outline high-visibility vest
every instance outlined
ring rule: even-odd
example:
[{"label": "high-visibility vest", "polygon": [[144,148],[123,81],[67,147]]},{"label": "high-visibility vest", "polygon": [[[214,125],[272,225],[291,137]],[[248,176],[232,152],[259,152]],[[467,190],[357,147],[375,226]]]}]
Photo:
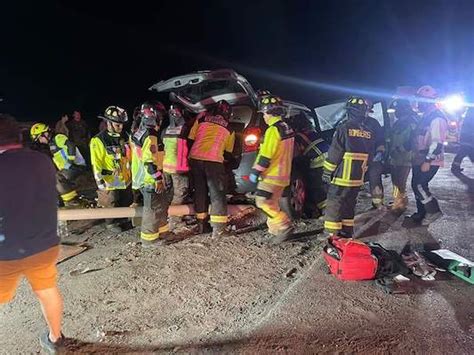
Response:
[{"label": "high-visibility vest", "polygon": [[85,161],[83,157],[76,146],[70,141],[66,135],[60,134],[56,134],[53,138],[49,144],[50,149],[52,156],[53,161],[55,165],[58,170],[66,170],[70,168],[73,164],[82,166],[86,165]]},{"label": "high-visibility vest", "polygon": [[254,165],[252,169],[258,171],[263,182],[281,186],[288,186],[290,182],[294,145],[294,131],[289,127],[287,123],[282,121],[281,117],[275,117],[269,122],[269,126],[265,133],[263,142],[260,146],[258,154]]},{"label": "high-visibility vest", "polygon": [[104,131],[92,138],[90,143],[91,159],[91,163],[95,179],[99,183],[102,179],[105,183],[107,190],[126,189],[130,184],[131,180],[130,163],[130,150],[125,138],[121,135]]},{"label": "high-visibility vest", "polygon": [[179,126],[175,127],[168,127],[165,132],[163,137],[164,153],[163,170],[167,173],[184,173],[189,171],[188,158],[188,149],[186,136],[184,135],[185,126]]}]

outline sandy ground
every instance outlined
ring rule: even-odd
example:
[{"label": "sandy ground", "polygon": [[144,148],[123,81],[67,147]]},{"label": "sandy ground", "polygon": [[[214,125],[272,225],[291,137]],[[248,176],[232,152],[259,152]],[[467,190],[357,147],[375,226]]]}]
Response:
[{"label": "sandy ground", "polygon": [[[258,353],[307,353],[324,352],[466,354],[474,352],[474,315],[473,286],[449,274],[439,273],[436,281],[428,282],[415,278],[402,286],[403,294],[388,296],[370,282],[342,282],[327,274],[321,255],[323,242],[318,233],[323,221],[314,220],[300,222],[297,230],[306,236],[295,242],[277,246],[270,245],[265,231],[260,230],[216,240],[207,235],[188,238],[157,250],[143,250],[139,243],[137,229],[113,236],[99,225],[93,226],[84,233],[69,237],[70,241],[86,241],[92,248],[59,265],[61,287],[65,300],[64,333],[76,339],[70,343],[70,353],[206,353],[235,352]],[[399,251],[409,243],[415,249],[440,245],[473,260],[472,234],[474,230],[474,195],[445,168],[438,175],[432,190],[439,198],[445,216],[428,228],[405,229],[401,224],[404,218],[380,212],[369,212],[359,216],[357,226],[363,240],[377,240],[387,247]],[[25,354],[39,352],[38,335],[45,330],[39,307],[26,283],[22,282],[14,301],[0,309],[0,354]],[[361,193],[359,211],[365,211],[370,203],[367,193]],[[243,217],[257,224],[262,221],[262,216],[257,213]],[[474,177],[473,168],[465,173]],[[88,267],[90,272],[81,274]]]}]

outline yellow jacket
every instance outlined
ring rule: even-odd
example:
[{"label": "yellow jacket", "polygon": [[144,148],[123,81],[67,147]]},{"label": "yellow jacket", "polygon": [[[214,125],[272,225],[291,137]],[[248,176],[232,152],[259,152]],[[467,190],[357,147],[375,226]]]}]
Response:
[{"label": "yellow jacket", "polygon": [[76,165],[85,166],[85,161],[76,146],[70,141],[66,135],[60,134],[56,134],[49,144],[50,150],[52,154],[52,158],[55,165],[58,170],[66,170],[70,168],[73,164]]},{"label": "yellow jacket", "polygon": [[[146,130],[140,135],[134,134],[131,139],[132,165],[132,186],[134,189],[147,188],[155,188],[156,182],[162,179],[163,161],[164,152],[163,145],[160,141],[156,132],[150,130]],[[140,130],[136,133],[140,134]]]}]

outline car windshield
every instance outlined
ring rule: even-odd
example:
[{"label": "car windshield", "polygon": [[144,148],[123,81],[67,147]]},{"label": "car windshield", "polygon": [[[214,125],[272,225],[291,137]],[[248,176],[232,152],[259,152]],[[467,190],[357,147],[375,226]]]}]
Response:
[{"label": "car windshield", "polygon": [[227,94],[238,93],[246,94],[244,89],[237,81],[233,80],[220,80],[216,81],[205,81],[201,83],[188,87],[184,89],[180,92],[180,96],[184,97],[193,103],[196,103],[211,97],[221,95]]},{"label": "car windshield", "polygon": [[[345,106],[345,102],[340,102],[332,104],[315,108],[316,113],[320,124],[321,130],[324,131],[333,129],[343,120],[346,113]],[[369,115],[376,119],[382,126],[384,125],[383,108],[382,104],[379,102],[374,104],[373,110],[374,112]]]}]

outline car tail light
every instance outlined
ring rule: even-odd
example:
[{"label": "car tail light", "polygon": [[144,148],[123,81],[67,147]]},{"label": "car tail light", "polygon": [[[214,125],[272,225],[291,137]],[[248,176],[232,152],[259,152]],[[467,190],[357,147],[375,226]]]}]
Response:
[{"label": "car tail light", "polygon": [[261,133],[261,129],[256,127],[252,127],[245,130],[243,135],[244,141],[244,152],[252,152],[258,150],[259,142],[260,144]]}]

